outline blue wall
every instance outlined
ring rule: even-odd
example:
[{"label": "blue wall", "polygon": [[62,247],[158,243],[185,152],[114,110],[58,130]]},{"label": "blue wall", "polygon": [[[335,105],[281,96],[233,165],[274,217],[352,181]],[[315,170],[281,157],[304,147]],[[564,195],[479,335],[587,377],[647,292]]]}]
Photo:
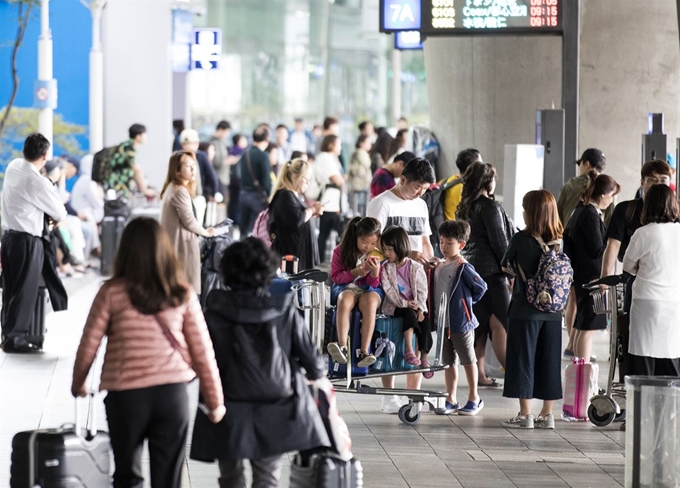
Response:
[{"label": "blue wall", "polygon": [[[53,74],[58,83],[58,106],[55,112],[62,115],[65,122],[84,126],[88,126],[88,116],[89,54],[92,33],[90,12],[77,0],[51,0],[50,5],[50,24],[53,40]],[[31,19],[17,58],[17,65],[20,84],[14,106],[23,107],[31,107],[33,103],[33,84],[37,76],[38,39],[40,32],[40,6],[33,8]],[[16,33],[17,19],[17,6],[4,0],[0,0],[0,108],[7,105],[12,90],[11,75],[11,53]],[[82,149],[88,150],[88,133],[76,137]],[[60,147],[55,147],[55,155],[61,152]]]}]

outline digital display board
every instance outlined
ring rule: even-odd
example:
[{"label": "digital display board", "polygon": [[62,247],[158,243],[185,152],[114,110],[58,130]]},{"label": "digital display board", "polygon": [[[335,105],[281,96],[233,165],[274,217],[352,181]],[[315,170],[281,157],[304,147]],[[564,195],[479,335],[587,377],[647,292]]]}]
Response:
[{"label": "digital display board", "polygon": [[421,10],[422,20],[420,32],[425,35],[505,34],[550,34],[562,34],[562,0],[422,0]]},{"label": "digital display board", "polygon": [[394,48],[400,50],[419,50],[423,49],[423,43],[419,31],[399,31],[395,33],[395,43]]}]

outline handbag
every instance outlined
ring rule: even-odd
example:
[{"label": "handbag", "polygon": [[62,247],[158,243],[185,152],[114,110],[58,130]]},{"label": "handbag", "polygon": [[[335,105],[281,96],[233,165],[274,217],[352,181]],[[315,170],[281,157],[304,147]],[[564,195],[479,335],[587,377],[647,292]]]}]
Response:
[{"label": "handbag", "polygon": [[263,205],[268,205],[268,198],[258,179],[255,176],[251,165],[250,158],[250,151],[248,150],[245,155],[246,157],[246,161],[249,173],[254,185],[259,193],[262,200]]}]

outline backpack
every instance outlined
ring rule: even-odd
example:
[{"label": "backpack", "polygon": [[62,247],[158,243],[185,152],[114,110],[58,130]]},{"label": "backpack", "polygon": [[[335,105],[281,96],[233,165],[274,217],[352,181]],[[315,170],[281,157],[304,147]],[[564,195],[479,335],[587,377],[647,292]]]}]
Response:
[{"label": "backpack", "polygon": [[106,168],[114,152],[117,148],[117,145],[112,147],[104,148],[94,154],[93,158],[91,180],[102,185],[103,182]]},{"label": "backpack", "polygon": [[[225,398],[232,401],[242,402],[269,403],[291,397],[294,393],[292,381],[293,375],[290,363],[278,340],[276,324],[272,322],[257,324],[242,324],[229,321],[223,328],[225,336],[220,342],[225,346],[226,354],[221,358],[222,368],[230,373],[222,376]],[[294,306],[290,306],[289,315],[298,313]],[[286,320],[292,321],[296,318],[290,315]]]},{"label": "backpack", "polygon": [[438,230],[440,225],[445,221],[443,205],[446,191],[459,184],[463,183],[462,177],[450,182],[429,188],[421,197],[426,202],[428,209],[428,219],[431,230],[430,241],[434,250],[435,256],[442,257],[439,247],[439,235]]},{"label": "backpack", "polygon": [[255,221],[253,230],[252,235],[257,238],[263,241],[270,249],[272,244],[268,228],[269,214],[269,209],[267,208],[259,213]]},{"label": "backpack", "polygon": [[[533,277],[527,278],[520,265],[515,266],[525,286],[525,292],[528,303],[533,307],[541,312],[552,313],[560,312],[565,309],[571,285],[573,281],[573,270],[568,256],[560,250],[558,241],[552,241],[547,244],[539,237],[538,242],[544,252],[540,257],[537,272]],[[556,248],[550,248],[553,244]]]}]

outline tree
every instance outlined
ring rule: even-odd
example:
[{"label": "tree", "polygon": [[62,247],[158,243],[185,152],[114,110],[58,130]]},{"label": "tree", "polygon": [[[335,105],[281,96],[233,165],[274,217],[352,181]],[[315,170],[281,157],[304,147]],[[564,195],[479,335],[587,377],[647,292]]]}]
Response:
[{"label": "tree", "polygon": [[0,120],[0,137],[5,128],[19,88],[19,79],[16,61],[19,49],[21,45],[29,22],[32,9],[38,2],[38,0],[8,0],[9,3],[16,3],[18,6],[18,18],[17,31],[12,50],[11,63],[11,70],[13,86],[9,101],[5,109],[3,117]]}]

